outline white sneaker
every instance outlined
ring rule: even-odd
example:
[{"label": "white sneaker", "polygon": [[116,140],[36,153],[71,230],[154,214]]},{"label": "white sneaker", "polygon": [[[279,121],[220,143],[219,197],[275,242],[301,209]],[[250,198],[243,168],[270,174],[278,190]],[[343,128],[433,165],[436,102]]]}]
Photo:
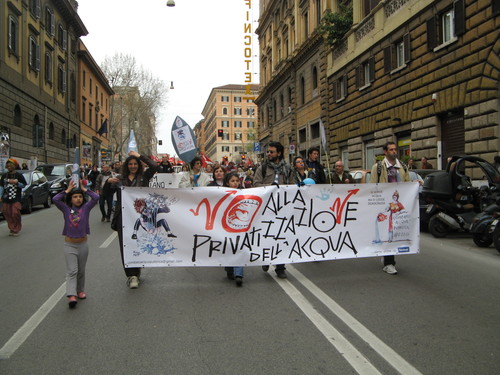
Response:
[{"label": "white sneaker", "polygon": [[136,276],[131,276],[130,278],[129,276],[127,283],[129,288],[132,289],[137,289],[139,285],[139,278]]},{"label": "white sneaker", "polygon": [[387,273],[388,274],[392,275],[396,275],[397,273],[397,271],[394,265],[390,264],[383,267],[383,271]]}]

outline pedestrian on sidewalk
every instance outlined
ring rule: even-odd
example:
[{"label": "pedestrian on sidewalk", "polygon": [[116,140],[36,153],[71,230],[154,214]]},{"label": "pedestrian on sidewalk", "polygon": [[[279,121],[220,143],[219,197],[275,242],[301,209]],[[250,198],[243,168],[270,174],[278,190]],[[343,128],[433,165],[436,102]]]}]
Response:
[{"label": "pedestrian on sidewalk", "polygon": [[[80,182],[81,188],[75,188],[75,182],[71,180],[66,190],[63,191],[54,196],[53,201],[57,208],[62,211],[64,219],[64,226],[62,234],[65,236],[64,251],[66,262],[66,294],[69,300],[69,307],[74,308],[77,303],[77,299],[86,299],[85,286],[85,272],[89,249],[88,248],[87,237],[90,233],[89,218],[91,209],[97,204],[99,197],[95,192],[89,190]],[[90,197],[90,201],[86,199],[86,196]]]},{"label": "pedestrian on sidewalk", "polygon": [[26,185],[26,181],[23,175],[19,172],[17,172],[19,165],[16,159],[11,158],[7,160],[5,167],[8,171],[0,177],[0,200],[2,203],[2,213],[7,222],[8,227],[10,231],[9,236],[18,236],[22,228],[21,213],[22,205],[21,201],[22,197],[22,188]]}]

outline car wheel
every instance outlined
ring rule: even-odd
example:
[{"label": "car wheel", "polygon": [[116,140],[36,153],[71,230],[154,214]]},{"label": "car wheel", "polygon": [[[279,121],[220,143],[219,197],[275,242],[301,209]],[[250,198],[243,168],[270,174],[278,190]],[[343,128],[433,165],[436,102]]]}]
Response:
[{"label": "car wheel", "polygon": [[44,203],[44,207],[46,208],[50,208],[52,203],[51,197],[49,193],[47,196],[46,202]]},{"label": "car wheel", "polygon": [[479,247],[486,247],[490,246],[493,242],[493,239],[491,235],[482,233],[474,233],[473,236],[473,240],[475,244]]},{"label": "car wheel", "polygon": [[430,218],[428,225],[429,232],[436,238],[444,238],[448,234],[449,230],[448,226],[444,223],[435,215]]},{"label": "car wheel", "polygon": [[33,199],[30,197],[28,200],[25,208],[24,211],[27,214],[31,214],[33,209]]}]

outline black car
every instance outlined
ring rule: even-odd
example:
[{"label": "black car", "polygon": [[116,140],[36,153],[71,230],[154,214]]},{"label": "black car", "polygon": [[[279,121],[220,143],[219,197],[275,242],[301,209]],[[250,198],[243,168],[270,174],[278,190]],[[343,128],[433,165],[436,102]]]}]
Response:
[{"label": "black car", "polygon": [[[27,184],[22,190],[22,212],[28,214],[32,212],[34,206],[42,205],[46,208],[50,208],[52,202],[50,192],[50,184],[46,177],[42,172],[35,170],[20,170],[19,172],[23,174]],[[0,201],[0,211],[2,204]]]},{"label": "black car", "polygon": [[35,170],[41,171],[47,178],[49,182],[50,186],[50,193],[52,197],[65,189],[70,178],[71,178],[72,164],[66,163],[60,164],[47,164],[39,165]]}]

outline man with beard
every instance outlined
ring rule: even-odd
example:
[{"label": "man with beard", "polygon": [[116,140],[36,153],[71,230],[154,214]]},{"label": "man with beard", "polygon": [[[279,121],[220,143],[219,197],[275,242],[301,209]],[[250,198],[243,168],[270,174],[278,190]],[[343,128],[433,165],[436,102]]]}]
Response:
[{"label": "man with beard", "polygon": [[[280,185],[295,184],[292,168],[288,165],[284,159],[284,148],[282,144],[278,142],[270,142],[266,152],[267,158],[262,165],[258,167],[255,173],[253,186],[256,187],[272,185]],[[279,278],[286,278],[285,265],[283,264],[278,264],[275,271]],[[266,265],[267,266],[262,266],[263,270],[267,272],[270,266]]]},{"label": "man with beard", "polygon": [[[374,164],[371,171],[370,183],[387,183],[410,182],[410,176],[407,167],[397,159],[397,147],[394,142],[388,141],[383,147],[383,151],[385,156],[383,160]],[[396,275],[397,271],[395,267],[395,256],[393,255],[383,257],[383,265],[384,263],[383,271],[391,275]]]}]

